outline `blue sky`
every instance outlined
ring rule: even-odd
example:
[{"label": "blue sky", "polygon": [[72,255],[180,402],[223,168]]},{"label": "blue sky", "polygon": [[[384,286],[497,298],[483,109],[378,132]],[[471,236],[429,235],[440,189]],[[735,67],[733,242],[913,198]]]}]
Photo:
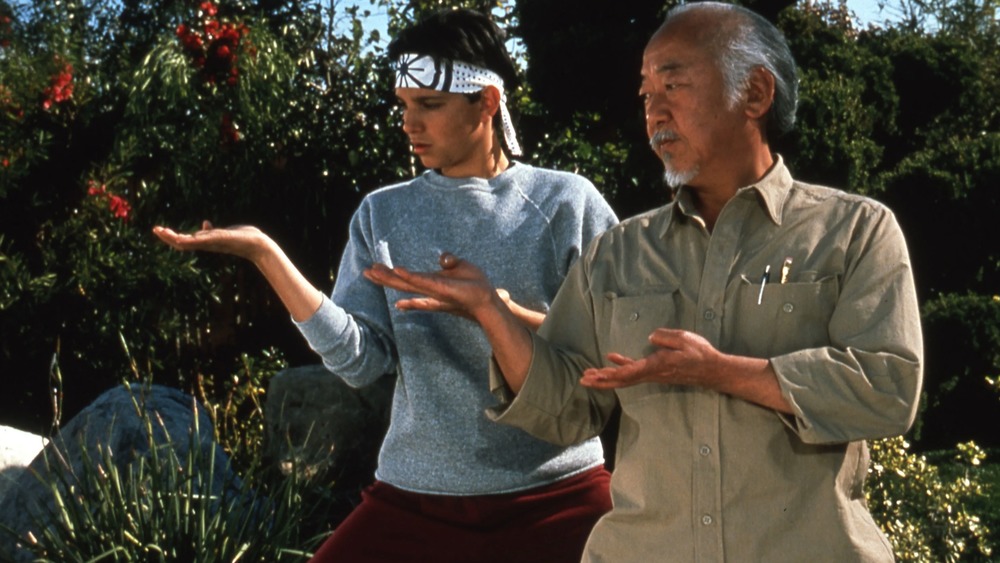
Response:
[{"label": "blue sky", "polygon": [[858,18],[861,28],[870,23],[885,20],[890,13],[884,11],[880,14],[877,0],[847,0],[847,6]]}]

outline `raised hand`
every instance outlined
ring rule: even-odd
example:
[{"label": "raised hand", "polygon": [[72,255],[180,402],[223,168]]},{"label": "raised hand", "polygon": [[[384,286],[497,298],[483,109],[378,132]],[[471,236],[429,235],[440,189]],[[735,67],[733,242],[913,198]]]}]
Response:
[{"label": "raised hand", "polygon": [[159,226],[153,227],[153,233],[162,241],[175,249],[183,251],[203,251],[234,255],[256,262],[272,243],[268,236],[255,227],[249,226],[237,226],[226,228],[216,228],[208,221],[204,221],[200,230],[190,234],[178,233],[169,228]]},{"label": "raised hand", "polygon": [[727,394],[784,413],[793,413],[792,407],[783,395],[775,372],[768,359],[724,354],[699,334],[683,330],[662,328],[654,331],[648,338],[658,349],[642,359],[632,359],[616,353],[608,354],[607,359],[617,365],[607,367],[586,369],[580,380],[581,385],[598,389],[615,389],[643,383],[653,383],[691,386]]},{"label": "raised hand", "polygon": [[376,264],[364,272],[365,277],[374,283],[401,291],[424,296],[400,300],[395,306],[404,309],[434,311],[445,311],[471,318],[480,324],[493,349],[494,356],[511,390],[516,394],[520,389],[532,357],[532,340],[530,334],[530,323],[518,316],[506,302],[511,302],[494,289],[486,275],[476,266],[449,253],[443,253],[440,258],[441,271],[431,273],[411,272],[403,268],[389,268],[381,264]]},{"label": "raised hand", "polygon": [[443,253],[438,260],[442,269],[437,272],[412,272],[402,267],[390,268],[382,264],[375,264],[364,272],[365,277],[374,283],[404,292],[423,296],[398,300],[395,306],[401,309],[445,312],[474,319],[476,310],[493,304],[493,296],[496,292],[485,274],[476,266],[449,253]]},{"label": "raised hand", "polygon": [[200,230],[191,234],[182,234],[161,226],[154,227],[153,232],[159,239],[173,248],[182,251],[205,251],[232,255],[250,260],[260,270],[292,316],[297,321],[304,321],[317,311],[323,300],[323,294],[308,281],[274,241],[254,226],[238,226],[227,228],[215,228],[209,221],[204,221]]},{"label": "raised hand", "polygon": [[705,339],[698,334],[682,330],[661,328],[654,331],[649,338],[651,343],[658,347],[656,351],[642,359],[634,359],[615,353],[608,354],[607,359],[617,365],[607,367],[586,369],[580,381],[581,385],[601,389],[611,389],[645,383],[672,384],[716,388],[712,379],[721,377],[719,365],[722,355]]}]

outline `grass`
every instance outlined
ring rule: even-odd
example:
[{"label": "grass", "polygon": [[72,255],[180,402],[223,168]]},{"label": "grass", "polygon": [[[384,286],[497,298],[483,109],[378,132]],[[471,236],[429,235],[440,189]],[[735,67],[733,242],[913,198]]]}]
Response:
[{"label": "grass", "polygon": [[36,473],[48,497],[39,501],[40,510],[32,511],[34,526],[24,542],[38,562],[161,561],[219,562],[224,561],[301,561],[310,554],[303,547],[317,543],[305,537],[304,525],[310,509],[302,500],[303,485],[293,477],[268,481],[260,466],[252,468],[252,478],[242,479],[230,470],[229,462],[212,440],[203,443],[199,433],[197,411],[188,437],[169,437],[163,422],[141,409],[133,396],[133,403],[146,431],[148,454],[132,456],[127,452],[111,452],[107,446],[89,450],[81,437],[80,458],[75,465],[65,459],[68,450],[51,447],[45,450],[46,467]]}]

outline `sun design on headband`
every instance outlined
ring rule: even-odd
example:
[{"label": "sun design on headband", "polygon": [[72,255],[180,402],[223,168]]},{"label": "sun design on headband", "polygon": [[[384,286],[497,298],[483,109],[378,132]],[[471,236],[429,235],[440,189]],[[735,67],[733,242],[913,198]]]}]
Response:
[{"label": "sun design on headband", "polygon": [[[450,86],[451,78],[451,60],[439,60],[429,56],[414,54],[403,54],[397,62],[397,87],[409,87],[424,88],[447,91]],[[444,73],[444,80],[440,79]]]}]

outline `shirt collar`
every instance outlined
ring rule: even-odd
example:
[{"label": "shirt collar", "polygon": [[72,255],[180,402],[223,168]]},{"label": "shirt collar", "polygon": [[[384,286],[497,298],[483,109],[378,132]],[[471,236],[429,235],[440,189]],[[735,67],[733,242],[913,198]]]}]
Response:
[{"label": "shirt collar", "polygon": [[784,205],[789,195],[793,180],[780,155],[776,155],[775,162],[763,178],[756,183],[741,189],[738,194],[748,190],[755,189],[760,196],[760,200],[772,221],[777,225],[781,226],[783,219]]},{"label": "shirt collar", "polygon": [[[775,162],[765,175],[757,182],[739,189],[735,197],[739,197],[753,189],[760,195],[760,200],[772,221],[777,225],[781,225],[783,217],[784,204],[789,194],[793,180],[780,155],[776,155]],[[682,214],[693,220],[699,220],[697,212],[691,199],[689,190],[682,186],[678,191],[675,200],[671,206],[675,211],[668,214],[662,225],[660,236],[665,236],[676,214]]]}]

